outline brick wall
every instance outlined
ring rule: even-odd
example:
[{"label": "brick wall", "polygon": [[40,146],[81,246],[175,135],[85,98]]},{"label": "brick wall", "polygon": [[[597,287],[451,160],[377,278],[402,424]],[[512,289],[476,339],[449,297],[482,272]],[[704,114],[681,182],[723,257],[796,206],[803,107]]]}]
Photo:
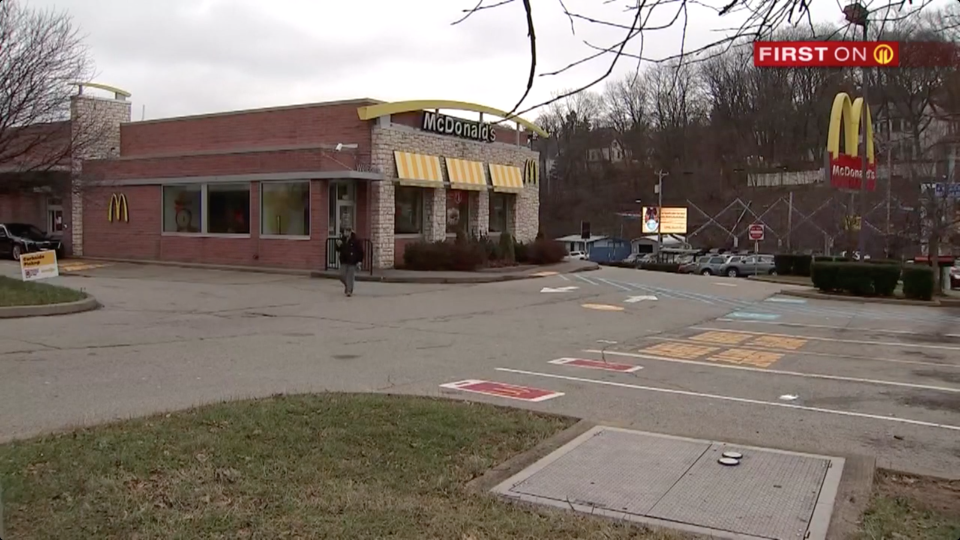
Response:
[{"label": "brick wall", "polygon": [[[325,262],[325,244],[327,236],[328,182],[314,179],[311,183],[310,239],[260,238],[259,182],[251,182],[251,197],[250,236],[228,237],[203,235],[162,234],[162,189],[160,185],[103,187],[89,188],[83,192],[85,243],[87,256],[139,260],[162,260],[198,263],[302,269],[322,269]],[[124,193],[129,204],[129,222],[109,222],[107,210],[112,193]]]},{"label": "brick wall", "polygon": [[0,195],[0,223],[8,222],[14,222],[32,224],[38,226],[41,230],[46,229],[45,202],[47,196],[30,193],[12,193]]},{"label": "brick wall", "polygon": [[69,205],[68,230],[72,254],[79,256],[84,255],[84,201],[83,192],[90,186],[84,183],[84,168],[87,160],[114,157],[120,153],[120,124],[130,120],[131,102],[84,95],[73,96],[71,103],[71,124],[73,140],[79,143],[72,156],[71,177],[71,193],[64,197],[64,203]]},{"label": "brick wall", "polygon": [[373,104],[370,100],[347,101],[223,113],[127,123],[122,126],[121,156],[138,157],[164,155],[179,155],[200,152],[228,152],[243,149],[319,144],[357,143],[359,152],[370,152],[370,131],[366,123],[358,120],[357,107]]},{"label": "brick wall", "polygon": [[[375,124],[372,133],[372,163],[382,171],[386,181],[377,184],[373,210],[374,230],[373,242],[377,253],[376,266],[380,268],[393,266],[400,256],[398,252],[401,243],[393,238],[395,205],[393,180],[398,177],[393,151],[402,151],[521,167],[530,159],[539,161],[539,154],[523,146],[502,142],[484,143],[428,133],[406,125],[385,125]],[[508,219],[511,226],[510,231],[519,241],[533,241],[539,229],[539,186],[530,184],[517,197],[512,207],[512,215]],[[425,189],[425,213],[427,217],[426,240],[445,238],[445,219],[446,189]],[[477,227],[487,231],[489,222],[489,198],[478,213],[478,217],[486,221]],[[410,123],[414,113],[396,116]]]}]

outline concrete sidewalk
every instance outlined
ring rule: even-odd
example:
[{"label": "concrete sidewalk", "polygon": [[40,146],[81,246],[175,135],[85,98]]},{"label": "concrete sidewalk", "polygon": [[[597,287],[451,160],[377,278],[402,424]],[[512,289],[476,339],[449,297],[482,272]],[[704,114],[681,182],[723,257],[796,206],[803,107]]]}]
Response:
[{"label": "concrete sidewalk", "polygon": [[[567,261],[553,265],[539,266],[519,266],[511,268],[488,269],[474,272],[440,271],[417,271],[394,269],[368,271],[357,273],[356,280],[390,283],[459,284],[471,284],[490,283],[528,279],[553,275],[598,270],[600,266],[593,262],[577,260]],[[312,271],[310,277],[334,279],[339,279],[339,270]]]}]

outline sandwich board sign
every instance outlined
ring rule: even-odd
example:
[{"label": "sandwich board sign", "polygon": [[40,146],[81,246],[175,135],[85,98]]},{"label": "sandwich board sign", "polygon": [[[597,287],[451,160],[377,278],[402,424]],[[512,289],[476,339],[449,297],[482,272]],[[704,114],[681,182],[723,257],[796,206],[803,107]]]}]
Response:
[{"label": "sandwich board sign", "polygon": [[32,281],[51,278],[59,276],[58,264],[55,250],[45,250],[40,252],[30,253],[23,253],[20,257],[21,275],[23,281]]}]

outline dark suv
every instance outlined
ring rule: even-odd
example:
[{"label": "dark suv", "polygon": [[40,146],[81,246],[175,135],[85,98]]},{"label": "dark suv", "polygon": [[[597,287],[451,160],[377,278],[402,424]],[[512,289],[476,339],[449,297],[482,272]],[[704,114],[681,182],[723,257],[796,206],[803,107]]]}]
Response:
[{"label": "dark suv", "polygon": [[22,253],[28,253],[46,250],[56,250],[58,258],[62,258],[63,252],[62,242],[58,239],[50,236],[33,225],[21,223],[2,223],[0,227],[0,257],[8,257],[18,261]]}]

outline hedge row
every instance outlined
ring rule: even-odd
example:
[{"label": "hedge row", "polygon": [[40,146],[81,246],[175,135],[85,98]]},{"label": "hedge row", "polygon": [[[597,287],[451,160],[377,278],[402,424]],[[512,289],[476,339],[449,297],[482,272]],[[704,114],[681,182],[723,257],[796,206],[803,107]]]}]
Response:
[{"label": "hedge row", "polygon": [[403,255],[403,267],[410,270],[427,271],[474,271],[484,266],[499,266],[516,263],[542,265],[560,263],[567,254],[563,244],[550,240],[538,239],[528,244],[516,243],[509,234],[503,233],[497,242],[488,237],[472,238],[458,237],[456,241],[418,242],[406,246]]},{"label": "hedge row", "polygon": [[[853,259],[847,257],[817,256],[797,254],[778,254],[774,256],[774,262],[777,273],[781,275],[811,276],[811,265],[814,263],[827,262],[854,262]],[[902,261],[891,259],[868,259],[860,262],[871,264],[893,264],[900,265]]]},{"label": "hedge row", "polygon": [[901,268],[899,261],[883,260],[860,262],[822,262],[818,260],[812,264],[812,280],[815,287],[824,292],[841,292],[861,296],[893,296],[902,275],[904,297],[912,299],[931,300],[934,290],[934,280],[933,269],[929,267],[913,265]]}]

